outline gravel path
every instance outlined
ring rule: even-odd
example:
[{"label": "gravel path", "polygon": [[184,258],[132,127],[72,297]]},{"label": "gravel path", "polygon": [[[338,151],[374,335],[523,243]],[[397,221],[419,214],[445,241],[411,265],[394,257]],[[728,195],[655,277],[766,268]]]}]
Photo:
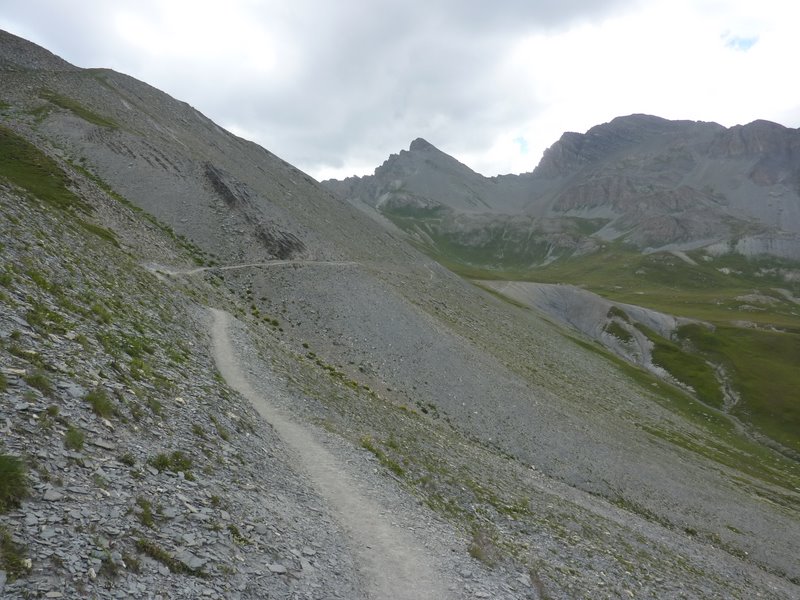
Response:
[{"label": "gravel path", "polygon": [[153,272],[159,274],[174,276],[177,275],[191,275],[208,271],[223,271],[263,267],[317,265],[348,266],[356,266],[358,263],[347,261],[326,261],[304,260],[274,260],[272,261],[266,261],[219,266],[214,266],[200,267],[186,270],[174,269],[160,265],[150,265],[144,267]]},{"label": "gravel path", "polygon": [[310,478],[321,495],[329,501],[351,541],[370,598],[393,600],[428,598],[446,599],[452,596],[439,582],[443,579],[438,575],[436,564],[414,537],[391,523],[385,516],[386,510],[359,493],[352,474],[302,426],[294,422],[253,389],[238,364],[228,333],[229,314],[223,311],[211,308],[214,319],[212,332],[215,358],[220,371],[230,386],[248,399],[298,457],[300,467]]}]

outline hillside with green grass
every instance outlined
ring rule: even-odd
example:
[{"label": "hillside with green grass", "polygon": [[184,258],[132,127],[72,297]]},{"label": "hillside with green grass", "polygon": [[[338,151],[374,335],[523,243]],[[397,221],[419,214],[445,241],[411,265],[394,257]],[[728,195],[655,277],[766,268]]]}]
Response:
[{"label": "hillside with green grass", "polygon": [[543,267],[502,271],[472,268],[449,263],[451,268],[469,278],[569,284],[584,288],[615,302],[645,307],[669,314],[699,320],[704,324],[681,326],[669,340],[639,325],[653,344],[653,362],[667,371],[679,382],[689,387],[696,398],[711,407],[725,411],[784,449],[800,454],[800,368],[800,264],[768,257],[750,259],[737,255],[715,256],[699,251],[678,255],[668,253],[642,254],[630,249],[612,246],[593,255],[560,260]]}]

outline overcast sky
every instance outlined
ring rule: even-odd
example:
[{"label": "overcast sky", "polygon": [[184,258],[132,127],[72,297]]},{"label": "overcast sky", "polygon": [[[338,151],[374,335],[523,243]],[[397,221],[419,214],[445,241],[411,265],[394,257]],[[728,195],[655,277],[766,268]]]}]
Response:
[{"label": "overcast sky", "polygon": [[411,140],[421,136],[484,175],[533,170],[543,151],[566,131],[582,131],[620,115],[643,112],[668,118],[715,121],[727,126],[764,118],[792,127],[800,127],[800,77],[796,76],[800,47],[800,2],[793,0],[269,0],[2,0],[0,28],[34,41],[80,67],[109,67],[139,78],[187,102],[236,134],[253,140],[319,179],[371,173],[389,154],[407,148]]}]

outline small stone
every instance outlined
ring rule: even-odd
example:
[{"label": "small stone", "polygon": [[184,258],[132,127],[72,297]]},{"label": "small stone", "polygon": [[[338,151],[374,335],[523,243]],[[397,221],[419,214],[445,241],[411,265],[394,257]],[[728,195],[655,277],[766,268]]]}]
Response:
[{"label": "small stone", "polygon": [[45,598],[62,598],[63,594],[60,592],[54,591],[50,591],[52,592],[48,592],[45,594]]},{"label": "small stone", "polygon": [[117,448],[116,444],[100,439],[94,440],[90,443],[95,446],[108,450],[114,450]]},{"label": "small stone", "polygon": [[52,502],[60,500],[64,497],[62,494],[51,488],[45,492],[44,496],[44,500]]},{"label": "small stone", "polygon": [[274,563],[269,565],[269,571],[276,574],[283,574],[287,573],[287,571],[286,567],[278,563]]},{"label": "small stone", "polygon": [[90,580],[94,581],[97,577],[97,575],[95,569],[90,567],[88,571],[88,576]]},{"label": "small stone", "polygon": [[308,546],[304,546],[301,551],[304,556],[315,556],[317,552],[312,548]]},{"label": "small stone", "polygon": [[197,556],[188,550],[184,550],[175,556],[175,558],[191,570],[200,570],[208,561]]}]

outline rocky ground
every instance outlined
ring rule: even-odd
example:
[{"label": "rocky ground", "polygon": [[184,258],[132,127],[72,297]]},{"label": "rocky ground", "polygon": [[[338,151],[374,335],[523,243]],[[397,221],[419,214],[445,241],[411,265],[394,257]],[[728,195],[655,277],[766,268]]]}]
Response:
[{"label": "rocky ground", "polygon": [[[5,597],[188,598],[365,598],[368,587],[363,567],[353,558],[366,550],[345,531],[326,498],[320,495],[292,452],[248,402],[223,382],[211,355],[207,301],[229,306],[240,316],[238,340],[253,326],[270,354],[297,343],[230,304],[231,297],[201,280],[183,285],[163,276],[159,279],[135,260],[134,248],[156,248],[176,266],[192,259],[163,232],[122,205],[112,219],[127,220],[122,249],[115,235],[99,237],[80,226],[79,221],[8,186],[1,188],[3,274],[1,326],[0,454],[21,458],[27,474],[28,492],[17,507],[0,516],[3,540],[0,588]],[[468,553],[468,535],[409,494],[372,453],[320,428],[313,434],[332,452],[393,528],[410,533],[441,566],[436,577],[452,597],[509,598],[536,597],[527,574],[491,571]],[[259,389],[275,379],[260,365],[246,364]],[[281,390],[283,407],[297,401],[298,388]],[[327,372],[314,365],[300,370],[313,378]],[[103,215],[110,200],[97,193],[98,213]]]},{"label": "rocky ground", "polygon": [[2,190],[3,310],[0,314],[3,383],[0,407],[0,453],[22,457],[27,467],[30,493],[19,508],[0,516],[0,525],[11,543],[0,568],[2,597],[111,597],[264,598],[361,597],[360,583],[347,542],[323,500],[295,470],[285,447],[252,408],[222,383],[209,353],[205,314],[192,301],[162,285],[124,253],[8,188]]}]

